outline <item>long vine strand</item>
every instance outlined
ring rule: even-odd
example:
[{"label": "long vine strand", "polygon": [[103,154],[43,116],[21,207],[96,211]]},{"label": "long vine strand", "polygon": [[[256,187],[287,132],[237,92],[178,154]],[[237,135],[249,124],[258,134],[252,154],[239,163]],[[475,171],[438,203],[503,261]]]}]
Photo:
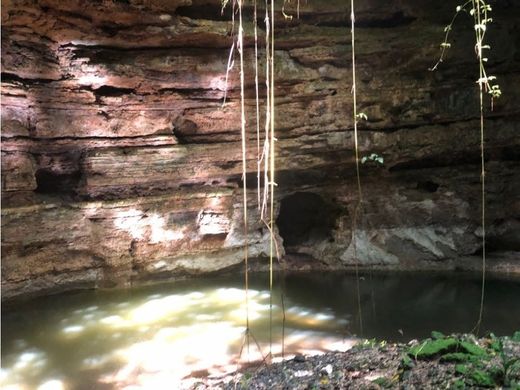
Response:
[{"label": "long vine strand", "polygon": [[256,117],[256,129],[257,151],[257,196],[258,210],[262,209],[261,208],[261,163],[260,136],[260,115],[259,92],[258,51],[258,38],[257,13],[258,9],[257,4],[257,0],[254,0],[254,5],[253,22],[254,26],[255,56],[255,95]]},{"label": "long vine strand", "polygon": [[244,91],[244,86],[245,82],[244,77],[244,64],[243,45],[244,41],[243,36],[243,17],[242,12],[243,0],[237,0],[239,19],[238,42],[237,46],[240,58],[240,88],[241,122],[242,166],[243,194],[243,212],[244,234],[245,238],[244,249],[245,275],[245,288],[246,310],[246,339],[249,357],[249,302],[249,290],[248,267],[248,224],[247,201],[247,182],[246,178],[247,170],[247,162],[246,153],[247,151],[246,136],[245,96]]},{"label": "long vine strand", "polygon": [[437,62],[430,70],[436,70],[445,57],[447,51],[451,46],[448,40],[454,23],[458,15],[462,12],[467,13],[473,17],[475,36],[475,51],[478,63],[479,71],[479,77],[477,81],[479,92],[480,128],[480,148],[481,204],[482,255],[481,293],[478,318],[475,326],[472,331],[478,335],[483,317],[486,276],[486,212],[485,147],[484,104],[484,96],[487,92],[491,97],[491,110],[493,106],[494,99],[501,97],[501,91],[499,85],[495,83],[496,77],[492,75],[488,75],[486,69],[486,65],[488,58],[484,56],[483,51],[491,49],[490,45],[484,44],[484,41],[488,25],[493,20],[488,16],[492,10],[491,6],[484,0],[469,0],[464,3],[456,7],[456,12],[450,24],[445,27],[445,36],[444,40],[441,44],[441,53]]},{"label": "long vine strand", "polygon": [[272,357],[272,328],[273,322],[272,313],[273,301],[272,303],[273,280],[273,269],[274,247],[274,197],[275,175],[275,139],[274,135],[275,125],[275,111],[274,102],[275,98],[274,91],[274,59],[275,53],[274,14],[274,0],[271,0],[271,21],[272,25],[271,32],[271,56],[269,65],[271,69],[270,74],[270,127],[270,136],[269,140],[270,144],[269,166],[270,176],[269,184],[270,188],[270,243],[269,266],[269,277],[270,299],[270,342],[270,353]]},{"label": "long vine strand", "polygon": [[[478,82],[479,88],[480,127],[480,140],[481,162],[481,217],[482,239],[482,266],[481,289],[481,295],[478,319],[475,328],[475,333],[478,335],[482,321],[484,304],[485,291],[486,249],[486,229],[485,218],[486,214],[485,199],[485,159],[484,152],[485,148],[484,133],[484,123],[483,104],[484,88],[486,75],[482,53],[483,42],[486,29],[487,17],[487,10],[485,7],[481,13],[481,0],[472,0],[473,9],[477,11],[473,13],[475,23],[476,45],[476,51],[479,64],[479,78]],[[483,24],[482,15],[485,21]]]},{"label": "long vine strand", "polygon": [[367,117],[363,114],[357,114],[357,99],[356,76],[355,36],[355,21],[354,0],[351,0],[351,34],[352,56],[352,84],[353,106],[354,136],[355,157],[358,200],[354,214],[353,223],[352,243],[354,251],[355,270],[357,287],[357,294],[359,323],[361,333],[363,333],[363,325],[360,292],[359,269],[357,251],[357,241],[356,237],[357,233],[357,222],[359,211],[361,207],[363,198],[360,175],[359,145],[358,140],[358,120],[363,117]]},{"label": "long vine strand", "polygon": [[[235,40],[235,3],[233,0],[232,7],[232,13],[231,19],[232,17],[231,24],[232,22],[231,30],[232,44],[229,53],[226,70],[225,79],[225,84],[223,100],[222,106],[224,107],[227,99],[229,76],[230,72],[233,68],[234,64],[233,56],[234,58]],[[222,0],[221,14],[223,14],[229,0]]]},{"label": "long vine strand", "polygon": [[266,220],[266,209],[267,205],[269,188],[268,184],[269,180],[268,172],[269,164],[269,141],[270,119],[271,112],[270,111],[270,32],[269,4],[267,0],[265,0],[265,15],[264,19],[265,25],[265,77],[266,97],[266,101],[265,105],[266,109],[265,120],[265,126],[264,130],[265,134],[264,145],[261,158],[264,164],[263,174],[264,173],[263,180],[264,184],[261,209],[260,213],[261,219],[268,228],[269,224]]}]

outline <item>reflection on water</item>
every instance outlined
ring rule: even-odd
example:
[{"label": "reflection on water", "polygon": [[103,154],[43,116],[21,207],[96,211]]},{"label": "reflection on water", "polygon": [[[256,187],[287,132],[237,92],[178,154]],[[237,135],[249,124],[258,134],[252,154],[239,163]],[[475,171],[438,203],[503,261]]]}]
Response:
[{"label": "reflection on water", "polygon": [[[177,388],[180,380],[194,373],[198,375],[217,374],[235,369],[240,351],[244,344],[246,308],[241,275],[186,281],[121,291],[90,291],[49,297],[2,309],[2,365],[0,383],[4,389],[131,388]],[[470,331],[477,317],[480,289],[479,278],[468,276],[427,276],[423,274],[364,275],[360,282],[361,310],[363,329],[359,328],[359,315],[356,282],[354,276],[334,273],[279,276],[273,296],[273,354],[281,355],[282,311],[281,289],[284,291],[285,323],[285,354],[308,353],[351,348],[356,335],[396,341],[427,336],[432,329],[448,333]],[[483,329],[498,334],[508,334],[520,328],[520,285],[518,281],[490,280],[488,284]],[[242,361],[261,359],[268,351],[269,340],[270,296],[267,290],[267,275],[256,274],[251,277],[249,296],[249,316],[252,334],[261,347],[261,352],[253,341],[243,348]]]}]

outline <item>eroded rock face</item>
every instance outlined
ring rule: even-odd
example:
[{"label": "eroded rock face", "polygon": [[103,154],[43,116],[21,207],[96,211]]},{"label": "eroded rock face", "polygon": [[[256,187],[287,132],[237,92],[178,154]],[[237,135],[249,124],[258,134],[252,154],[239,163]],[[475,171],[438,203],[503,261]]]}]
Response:
[{"label": "eroded rock face", "polygon": [[[239,75],[236,67],[229,75],[226,104],[222,106],[232,28],[228,15],[220,13],[221,0],[160,0],[100,1],[13,0],[2,3],[2,297],[87,286],[104,286],[225,269],[243,261],[245,237],[242,212]],[[360,124],[361,157],[374,153],[384,158],[384,166],[369,161],[361,167],[363,202],[358,208],[353,146],[349,11],[344,1],[314,0],[301,5],[300,19],[286,20],[277,12],[276,70],[277,168],[276,218],[281,227],[275,231],[278,251],[312,256],[316,267],[344,268],[356,264],[406,268],[462,266],[464,257],[481,251],[480,204],[480,141],[472,26],[462,19],[455,29],[450,55],[438,72],[427,72],[436,59],[444,25],[450,20],[454,6],[423,1],[363,1],[357,12],[358,103],[369,120]],[[488,36],[493,47],[488,70],[499,78],[503,96],[490,112],[486,107],[487,211],[488,251],[507,252],[511,270],[518,270],[520,210],[519,155],[520,82],[518,9],[508,2],[494,4],[494,20]],[[257,159],[252,24],[246,24],[246,108],[248,115],[249,253],[250,258],[267,256],[270,249],[268,229],[259,218],[255,192]],[[284,208],[297,193],[302,195],[297,207]],[[306,213],[324,213],[323,218],[294,218]],[[261,88],[263,92],[264,52],[260,50]],[[247,17],[250,21],[253,9],[247,6]]]}]

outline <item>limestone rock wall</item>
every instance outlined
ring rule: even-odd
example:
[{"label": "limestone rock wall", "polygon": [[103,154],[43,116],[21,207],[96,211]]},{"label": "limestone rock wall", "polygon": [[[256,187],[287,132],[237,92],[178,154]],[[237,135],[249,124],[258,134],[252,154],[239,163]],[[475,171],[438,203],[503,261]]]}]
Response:
[{"label": "limestone rock wall", "polygon": [[[2,3],[2,294],[4,298],[69,288],[103,286],[219,270],[241,263],[245,239],[242,218],[239,75],[236,67],[230,72],[226,106],[222,106],[232,28],[229,12],[221,14],[219,0],[9,0]],[[361,156],[376,153],[384,158],[384,167],[369,163],[362,166],[364,200],[356,230],[352,228],[357,198],[354,167],[349,19],[346,2],[337,0],[311,0],[302,3],[300,19],[285,20],[278,9],[276,22],[277,214],[283,235],[276,231],[279,252],[306,254],[315,258],[314,266],[341,268],[354,264],[352,238],[355,234],[359,260],[364,264],[400,268],[463,266],[465,257],[480,252],[480,189],[478,100],[471,20],[461,18],[456,26],[448,58],[436,73],[427,70],[436,60],[444,29],[457,3],[420,0],[364,0],[357,11],[358,108],[370,118],[359,125]],[[490,72],[498,77],[504,95],[491,111],[486,107],[487,217],[490,252],[505,254],[512,270],[519,270],[520,185],[519,181],[520,53],[519,9],[508,0],[494,3],[494,22],[490,31]],[[248,182],[256,189],[256,155],[252,23],[246,25],[246,106],[248,113]],[[250,191],[250,257],[263,257],[269,252],[269,233],[258,217],[255,191]],[[263,81],[264,60],[261,50],[261,93],[266,93]],[[259,10],[260,42],[263,38],[263,9]],[[299,208],[287,209],[290,200],[293,195]],[[245,7],[249,22],[252,18],[252,6]],[[327,214],[322,221],[311,216]],[[294,3],[286,11],[295,14]]]}]

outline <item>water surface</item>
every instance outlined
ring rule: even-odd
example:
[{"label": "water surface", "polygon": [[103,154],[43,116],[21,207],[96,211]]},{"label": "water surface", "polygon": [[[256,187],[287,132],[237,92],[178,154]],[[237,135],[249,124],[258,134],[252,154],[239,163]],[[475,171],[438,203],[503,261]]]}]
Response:
[{"label": "water surface", "polygon": [[[130,290],[86,291],[50,296],[2,308],[2,366],[0,383],[4,389],[130,388],[173,389],[183,377],[221,373],[235,369],[241,349],[243,362],[260,358],[269,352],[270,344],[273,354],[280,356],[282,352],[282,331],[284,338],[284,354],[289,355],[297,352],[312,353],[350,348],[358,336],[396,341],[405,341],[428,336],[432,329],[447,333],[471,331],[477,318],[480,298],[480,281],[477,275],[455,274],[450,275],[405,273],[401,274],[363,274],[358,282],[351,274],[313,272],[276,277],[272,300],[268,288],[268,274],[254,274],[250,276],[249,307],[247,311],[242,275],[222,276],[136,288]],[[491,280],[487,282],[484,318],[481,330],[505,336],[520,328],[520,282],[513,280]],[[244,332],[247,312],[251,331],[250,343],[245,342]],[[272,307],[272,327],[270,327],[270,307]]]}]

